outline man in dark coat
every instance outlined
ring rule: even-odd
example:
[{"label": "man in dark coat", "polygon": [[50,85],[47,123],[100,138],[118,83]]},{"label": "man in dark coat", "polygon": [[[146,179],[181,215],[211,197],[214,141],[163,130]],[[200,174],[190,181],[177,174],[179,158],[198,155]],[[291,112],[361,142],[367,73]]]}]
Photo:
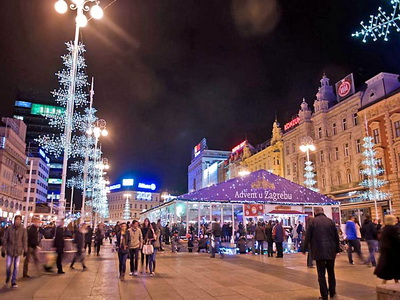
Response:
[{"label": "man in dark coat", "polygon": [[372,264],[372,266],[376,266],[375,253],[375,252],[378,247],[378,243],[377,230],[376,225],[372,222],[370,217],[366,216],[363,226],[361,229],[363,237],[364,237],[367,243],[369,251],[369,255],[368,262]]},{"label": "man in dark coat", "polygon": [[212,247],[211,256],[213,258],[215,257],[215,253],[220,253],[220,257],[221,259],[224,258],[224,255],[221,249],[221,243],[222,229],[220,223],[219,223],[216,218],[215,221],[212,225],[212,231],[211,229],[212,237],[213,241],[214,239],[214,247]]},{"label": "man in dark coat", "polygon": [[84,247],[86,252],[86,248],[88,248],[88,253],[90,256],[91,252],[91,247],[93,236],[93,230],[89,225],[87,228],[87,232],[85,234],[85,245]]},{"label": "man in dark coat", "polygon": [[[314,208],[315,216],[306,233],[305,245],[309,245],[311,250],[312,258],[316,261],[321,297],[324,300],[328,300],[328,292],[331,298],[336,295],[336,283],[334,269],[336,254],[339,253],[339,236],[334,222],[325,216],[322,206]],[[326,283],[325,272],[327,271],[328,275],[329,289]],[[305,249],[303,249],[303,253],[305,253]]]},{"label": "man in dark coat", "polygon": [[273,238],[275,242],[277,251],[277,255],[276,258],[283,258],[283,243],[285,235],[285,232],[281,222],[277,222],[275,226],[273,228]]},{"label": "man in dark coat", "polygon": [[30,260],[33,258],[36,268],[39,274],[39,261],[37,248],[39,245],[40,240],[39,233],[39,225],[40,221],[37,217],[33,217],[32,219],[32,223],[29,227],[27,231],[28,249],[27,254],[25,258],[23,269],[23,277],[25,278],[29,278],[28,271]]},{"label": "man in dark coat", "polygon": [[83,270],[85,270],[86,266],[84,262],[84,255],[82,252],[82,250],[84,246],[84,234],[86,233],[87,229],[85,224],[82,224],[80,228],[75,230],[74,235],[74,239],[73,241],[76,246],[76,252],[70,266],[71,269],[74,269],[74,263],[78,260],[81,262]]},{"label": "man in dark coat", "polygon": [[272,222],[273,221],[269,220],[267,225],[266,226],[265,230],[267,243],[268,245],[268,257],[273,257],[273,240],[272,233],[273,229]]},{"label": "man in dark coat", "polygon": [[64,225],[64,220],[63,218],[60,222],[59,226],[57,226],[54,241],[54,247],[56,248],[57,258],[56,262],[58,271],[58,274],[64,274],[65,272],[63,271],[62,264],[62,259],[64,251],[65,242],[64,241],[64,234],[65,230]]}]

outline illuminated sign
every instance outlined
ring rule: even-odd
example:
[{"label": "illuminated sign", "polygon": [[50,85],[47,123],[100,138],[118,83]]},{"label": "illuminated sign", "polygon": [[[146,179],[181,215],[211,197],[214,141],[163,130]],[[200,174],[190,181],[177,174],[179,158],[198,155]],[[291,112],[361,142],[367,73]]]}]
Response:
[{"label": "illuminated sign", "polygon": [[21,101],[15,101],[15,106],[20,107],[31,108],[32,103],[31,102]]},{"label": "illuminated sign", "polygon": [[140,183],[138,184],[138,188],[153,190],[153,192],[156,188],[156,185],[154,183],[150,184]]},{"label": "illuminated sign", "polygon": [[49,105],[45,105],[37,104],[33,103],[31,107],[31,114],[34,115],[53,115],[64,114],[65,112],[65,108],[61,107],[53,106]]},{"label": "illuminated sign", "polygon": [[293,119],[289,122],[284,125],[284,129],[285,131],[290,129],[294,127],[300,123],[300,117],[297,117]]},{"label": "illuminated sign", "polygon": [[114,184],[116,185],[112,185],[109,187],[109,191],[110,190],[120,189],[121,188],[121,184]]},{"label": "illuminated sign", "polygon": [[51,169],[62,169],[62,164],[56,163],[50,163],[49,165]]},{"label": "illuminated sign", "polygon": [[122,182],[122,186],[133,186],[134,184],[134,179],[123,179]]},{"label": "illuminated sign", "polygon": [[243,149],[244,145],[245,147],[246,141],[244,141],[232,149],[232,154],[242,149]]},{"label": "illuminated sign", "polygon": [[338,102],[349,96],[355,92],[353,74],[351,73],[341,80],[335,84],[337,98]]},{"label": "illuminated sign", "polygon": [[39,149],[39,153],[42,158],[47,162],[45,163],[50,163],[50,159],[46,156],[45,152],[41,149]]},{"label": "illuminated sign", "polygon": [[151,201],[152,199],[152,193],[150,192],[137,192],[137,199],[140,200],[144,200]]},{"label": "illuminated sign", "polygon": [[206,140],[204,137],[200,142],[200,143],[195,146],[193,150],[193,156],[194,158],[198,156],[201,152],[202,151],[207,148]]},{"label": "illuminated sign", "polygon": [[49,178],[48,181],[49,184],[62,184],[62,179],[56,178]]}]

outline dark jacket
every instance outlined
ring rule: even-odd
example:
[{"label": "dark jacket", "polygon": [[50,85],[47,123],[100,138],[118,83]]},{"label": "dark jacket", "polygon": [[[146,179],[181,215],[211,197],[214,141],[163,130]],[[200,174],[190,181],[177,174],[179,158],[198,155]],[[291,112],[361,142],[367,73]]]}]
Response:
[{"label": "dark jacket", "polygon": [[27,232],[28,236],[28,247],[30,247],[34,249],[36,249],[39,244],[39,231],[37,226],[33,224],[28,228]]},{"label": "dark jacket", "polygon": [[255,240],[260,241],[265,241],[266,239],[265,228],[261,226],[257,226],[256,230],[255,231]]},{"label": "dark jacket", "polygon": [[266,237],[267,242],[269,243],[273,242],[273,240],[272,233],[273,229],[272,225],[268,224],[267,224],[265,229]]},{"label": "dark jacket", "polygon": [[399,228],[394,225],[386,225],[382,231],[380,242],[380,248],[381,254],[376,268],[374,274],[380,278],[385,280],[400,279],[400,237]]},{"label": "dark jacket", "polygon": [[87,243],[91,243],[93,238],[93,230],[92,228],[88,228],[87,234],[86,232],[85,235],[85,242]]},{"label": "dark jacket", "polygon": [[5,252],[7,255],[15,257],[19,256],[27,252],[27,231],[22,225],[18,226],[13,225],[8,227],[4,234],[3,239],[2,252]]},{"label": "dark jacket", "polygon": [[282,243],[284,241],[284,237],[285,235],[284,230],[281,224],[279,223],[278,223],[274,226],[273,231],[273,238],[276,243]]},{"label": "dark jacket", "polygon": [[74,238],[73,242],[77,245],[76,246],[77,253],[81,253],[84,245],[84,234],[78,230],[77,229],[74,233]]},{"label": "dark jacket", "polygon": [[[336,254],[339,253],[339,238],[337,230],[334,222],[323,214],[318,214],[311,222],[307,230],[306,235],[305,244],[310,246],[312,258],[314,260],[332,260],[336,258]],[[302,250],[305,252],[305,249]]]},{"label": "dark jacket", "polygon": [[64,234],[65,228],[60,226],[57,226],[54,241],[54,247],[56,248],[56,252],[59,253],[63,253],[64,251],[65,242],[64,239],[65,235]]},{"label": "dark jacket", "polygon": [[369,221],[365,221],[362,228],[361,227],[361,232],[365,240],[376,240],[378,239],[377,234],[377,230],[376,226],[373,222]]},{"label": "dark jacket", "polygon": [[221,237],[222,235],[222,231],[221,227],[219,223],[213,223],[212,226],[212,234],[216,237]]},{"label": "dark jacket", "polygon": [[[129,252],[130,236],[129,232],[127,230],[125,234],[122,234],[120,230],[117,234],[117,240],[116,245],[119,253],[127,253]],[[122,238],[126,239],[125,240],[125,247],[122,246]]]}]

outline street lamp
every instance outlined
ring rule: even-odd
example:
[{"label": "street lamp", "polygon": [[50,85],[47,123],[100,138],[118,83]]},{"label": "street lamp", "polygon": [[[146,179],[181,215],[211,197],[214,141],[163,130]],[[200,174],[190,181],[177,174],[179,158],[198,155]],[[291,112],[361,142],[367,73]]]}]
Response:
[{"label": "street lamp", "polygon": [[[69,155],[71,138],[72,120],[74,109],[74,101],[78,60],[78,52],[79,28],[87,25],[88,20],[84,13],[90,11],[92,16],[95,18],[100,18],[103,16],[103,12],[99,4],[99,0],[71,0],[72,2],[69,7],[72,10],[76,10],[77,14],[75,21],[76,22],[74,44],[72,51],[71,82],[69,90],[69,95],[66,107],[66,119],[64,132],[65,136],[65,145],[63,157],[62,180],[60,194],[58,214],[60,217],[64,217],[65,213],[65,194],[66,186],[68,157]],[[68,8],[68,3],[64,0],[58,0],[55,4],[55,9],[57,12],[62,14],[67,12]],[[88,5],[90,3],[96,3],[90,10]]]},{"label": "street lamp", "polygon": [[318,191],[319,190],[313,186],[318,182],[314,179],[315,175],[313,165],[312,167],[312,162],[310,159],[310,151],[314,151],[317,149],[316,148],[311,137],[309,136],[305,136],[301,141],[300,150],[304,153],[306,153],[307,161],[306,159],[305,166],[305,173],[304,175],[305,179],[304,183],[306,187],[314,191]]}]

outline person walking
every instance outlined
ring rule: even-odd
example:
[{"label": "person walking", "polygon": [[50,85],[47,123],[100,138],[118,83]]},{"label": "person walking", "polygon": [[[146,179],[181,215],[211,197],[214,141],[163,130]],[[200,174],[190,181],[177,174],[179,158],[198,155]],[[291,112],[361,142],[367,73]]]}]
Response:
[{"label": "person walking", "polygon": [[[95,234],[95,239],[96,251],[98,257],[100,254],[100,250],[102,243],[103,245],[104,233],[103,224],[100,223],[97,228]],[[127,226],[126,224],[125,222],[125,226]]]},{"label": "person walking", "polygon": [[157,224],[157,229],[159,230],[160,234],[158,235],[159,243],[160,246],[158,250],[160,251],[164,251],[163,247],[162,246],[162,236],[163,228],[161,223],[161,219],[158,219]]},{"label": "person walking", "polygon": [[368,264],[372,264],[372,266],[376,266],[375,253],[376,250],[378,246],[378,242],[377,231],[376,225],[372,222],[370,216],[366,216],[366,218],[363,225],[362,230],[363,235],[366,241],[368,246],[369,256],[368,261],[367,259]]},{"label": "person walking", "polygon": [[268,249],[268,257],[273,257],[273,239],[272,235],[273,229],[272,222],[270,219],[267,224],[265,229],[267,245]]},{"label": "person walking", "polygon": [[164,228],[164,240],[165,244],[169,245],[170,243],[170,236],[171,234],[169,224],[168,222]]},{"label": "person walking", "polygon": [[400,232],[399,227],[396,226],[396,217],[392,215],[386,215],[384,218],[384,222],[385,226],[383,227],[380,242],[380,251],[381,253],[376,267],[374,273],[377,277],[383,280],[383,284],[386,284],[387,280],[392,280],[394,279],[397,284],[400,278]]},{"label": "person walking", "polygon": [[11,273],[11,269],[13,265],[13,269],[11,281],[11,285],[14,289],[18,287],[17,282],[18,269],[21,255],[26,256],[28,250],[27,233],[26,229],[21,225],[22,218],[19,214],[14,217],[14,224],[7,228],[4,234],[2,244],[2,257],[6,257],[6,286],[10,281]]},{"label": "person walking", "polygon": [[211,253],[211,257],[214,258],[215,258],[215,253],[220,253],[220,258],[223,259],[224,257],[224,255],[221,250],[221,242],[222,230],[221,226],[219,222],[217,222],[217,219],[214,219],[215,222],[212,225],[211,230],[212,238],[214,243],[214,247],[210,247],[212,248]]},{"label": "person walking", "polygon": [[[304,241],[304,244],[302,246],[303,251],[307,251],[307,267],[310,268],[314,268],[312,256],[311,252],[311,248],[309,244],[306,244]],[[314,219],[314,217],[309,217],[306,224],[306,230],[305,234],[307,234],[308,229],[309,231],[310,226],[312,223]]]},{"label": "person walking", "polygon": [[36,217],[32,217],[32,224],[28,227],[27,234],[28,250],[24,261],[23,272],[23,277],[25,278],[29,278],[28,271],[30,260],[33,258],[34,263],[37,270],[37,273],[39,273],[39,260],[37,251],[40,242],[39,227],[40,220]]},{"label": "person walking", "polygon": [[139,227],[139,223],[137,220],[133,220],[131,228],[128,230],[130,237],[129,249],[130,263],[130,276],[137,276],[138,274],[138,262],[140,249],[142,248],[143,242],[143,238],[141,229]]},{"label": "person walking", "polygon": [[361,246],[360,241],[357,235],[357,228],[355,222],[354,223],[355,220],[353,216],[349,216],[348,220],[346,223],[346,235],[348,243],[348,259],[350,264],[354,265],[353,256],[352,258],[353,249],[357,254],[362,261],[365,262],[363,255],[361,251]]},{"label": "person walking", "polygon": [[57,273],[60,274],[64,274],[65,272],[63,271],[62,262],[64,250],[65,243],[64,238],[65,236],[64,219],[61,219],[59,224],[56,228],[54,242],[54,246],[56,249],[57,256],[56,263],[58,271]]},{"label": "person walking", "polygon": [[90,225],[87,228],[87,233],[86,231],[84,238],[85,236],[85,253],[87,248],[88,250],[88,255],[92,254],[91,253],[91,248],[93,236],[93,227],[92,229]]},{"label": "person walking", "polygon": [[116,245],[118,250],[119,268],[119,279],[123,282],[125,278],[126,266],[126,261],[128,257],[129,252],[130,236],[130,235],[127,230],[127,224],[125,223],[121,223],[120,225],[120,229],[121,229],[117,234],[117,240]]},{"label": "person walking", "polygon": [[[309,245],[312,257],[316,261],[319,286],[321,295],[320,299],[324,300],[328,300],[328,295],[332,298],[336,296],[336,282],[334,268],[336,256],[339,251],[339,238],[336,227],[334,222],[325,215],[322,207],[314,207],[315,217],[310,223],[308,228],[306,231],[305,245]],[[329,288],[327,285],[325,275],[326,271],[328,274],[328,278]],[[303,246],[303,252],[305,255],[305,249]]]},{"label": "person walking", "polygon": [[[144,222],[145,229],[146,227],[146,233],[142,232],[144,240],[144,245],[142,251],[146,258],[146,272],[147,272],[149,268],[150,276],[154,276],[153,267],[152,255],[154,254],[154,245],[157,238],[152,225],[150,223],[149,219],[146,218]],[[153,248],[153,251],[150,251],[151,253],[145,251],[145,245],[147,249],[148,248]],[[143,260],[142,262],[142,270],[143,268]]]},{"label": "person walking", "polygon": [[285,235],[285,231],[282,225],[282,221],[278,222],[276,222],[276,224],[273,228],[273,230],[272,235],[275,242],[277,251],[277,255],[276,258],[283,258],[283,243]]},{"label": "person walking", "polygon": [[81,227],[74,232],[74,239],[73,241],[76,246],[76,252],[71,263],[70,268],[74,270],[74,264],[77,260],[81,262],[83,270],[87,268],[84,262],[84,252],[83,254],[82,250],[84,247],[85,234],[87,230],[87,226],[84,224],[82,224]]},{"label": "person walking", "polygon": [[[145,218],[141,228],[143,240],[143,243],[142,247],[143,249],[143,245],[147,242],[148,235],[148,231],[150,227],[150,220],[147,218]],[[144,251],[141,251],[141,272],[142,274],[146,272],[147,273],[148,271],[149,263],[148,259],[150,258],[142,252]],[[146,257],[146,266],[144,269],[144,261]]]},{"label": "person walking", "polygon": [[265,228],[263,227],[261,222],[258,222],[258,225],[255,231],[255,238],[257,242],[257,251],[260,255],[264,255],[264,242],[266,239],[266,237]]},{"label": "person walking", "polygon": [[153,253],[150,258],[150,264],[153,264],[153,268],[152,272],[154,276],[155,275],[156,263],[156,255],[159,250],[161,246],[161,243],[159,237],[161,235],[161,231],[158,227],[156,223],[153,222],[151,225],[152,225],[152,228],[155,235],[155,239],[153,247]]}]

